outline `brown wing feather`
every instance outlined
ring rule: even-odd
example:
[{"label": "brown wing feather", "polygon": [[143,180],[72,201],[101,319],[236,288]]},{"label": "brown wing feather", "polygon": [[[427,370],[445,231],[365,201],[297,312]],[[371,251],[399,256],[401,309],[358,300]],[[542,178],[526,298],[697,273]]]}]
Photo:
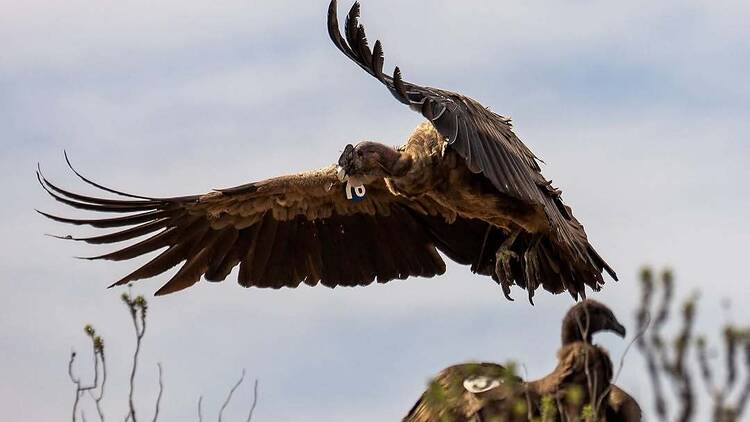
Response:
[{"label": "brown wing feather", "polygon": [[[455,422],[475,422],[495,420],[514,421],[526,420],[526,414],[519,415],[512,411],[516,400],[525,400],[522,388],[522,380],[512,374],[501,365],[483,362],[454,365],[444,369],[429,382],[427,389],[421,396],[403,419],[404,422],[440,422],[449,420]],[[476,393],[467,391],[463,382],[473,377],[485,377],[489,379],[498,381],[498,385],[485,391]]]},{"label": "brown wing feather", "polygon": [[535,156],[516,136],[511,129],[510,120],[490,111],[472,99],[453,92],[421,86],[404,81],[401,77],[401,71],[397,67],[392,77],[382,73],[383,57],[382,44],[377,40],[375,55],[370,50],[363,26],[358,21],[360,8],[358,3],[354,4],[345,22],[346,38],[340,34],[337,13],[337,1],[330,2],[328,17],[328,29],[330,37],[339,50],[370,74],[380,80],[399,101],[407,105],[427,118],[456,151],[467,161],[469,168],[482,173],[501,191],[518,198],[538,203],[542,201],[542,194],[536,185],[537,175],[540,169]]},{"label": "brown wing feather", "polygon": [[[42,213],[55,221],[78,225],[89,225],[100,228],[120,228],[116,232],[89,237],[64,237],[93,244],[111,244],[146,237],[119,250],[87,259],[126,260],[164,249],[144,265],[117,281],[115,285],[158,275],[182,263],[178,271],[156,294],[166,294],[189,287],[204,277],[213,281],[224,280],[235,266],[240,266],[238,280],[241,285],[272,288],[295,287],[303,282],[309,285],[322,284],[329,287],[367,285],[376,280],[382,282],[412,276],[430,277],[445,272],[445,267],[427,227],[418,220],[421,211],[441,215],[435,204],[427,202],[410,207],[410,200],[392,195],[381,181],[367,186],[367,195],[360,203],[346,199],[342,183],[337,179],[335,168],[331,166],[324,169],[252,183],[203,195],[174,198],[150,198],[131,195],[126,199],[101,198],[74,193],[52,184],[39,173],[39,181],[54,199],[76,208],[99,212],[126,213],[124,217],[93,219],[64,218]],[[84,179],[88,183],[110,192],[121,193]]]},{"label": "brown wing feather", "polygon": [[550,182],[543,177],[537,158],[513,132],[510,120],[489,110],[473,99],[450,91],[422,86],[404,81],[400,69],[396,67],[392,77],[382,73],[383,51],[381,41],[376,41],[374,49],[370,51],[363,26],[359,23],[360,7],[356,2],[345,19],[345,37],[340,34],[337,12],[337,1],[330,2],[328,14],[328,31],[331,39],[338,49],[363,69],[383,83],[397,100],[423,115],[447,141],[450,148],[456,151],[466,162],[469,169],[486,177],[499,192],[543,207],[551,225],[550,238],[538,246],[525,267],[517,271],[516,283],[526,285],[531,300],[535,287],[543,281],[546,289],[556,293],[567,290],[576,298],[584,293],[584,284],[597,291],[604,282],[600,272],[606,271],[616,280],[616,274],[588,242],[584,229],[561,200],[560,191],[552,187]]},{"label": "brown wing feather", "polygon": [[614,422],[640,422],[642,419],[642,412],[640,407],[636,400],[626,392],[617,386],[613,385],[610,391],[606,407],[606,420]]}]

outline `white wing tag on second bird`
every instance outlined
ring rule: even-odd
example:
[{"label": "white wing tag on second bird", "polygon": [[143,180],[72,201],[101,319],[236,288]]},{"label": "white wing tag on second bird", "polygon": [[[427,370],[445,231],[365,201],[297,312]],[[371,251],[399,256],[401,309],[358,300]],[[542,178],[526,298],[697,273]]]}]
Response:
[{"label": "white wing tag on second bird", "polygon": [[466,390],[472,393],[480,393],[488,391],[497,387],[501,385],[502,381],[500,379],[483,376],[472,376],[464,380],[463,385]]}]

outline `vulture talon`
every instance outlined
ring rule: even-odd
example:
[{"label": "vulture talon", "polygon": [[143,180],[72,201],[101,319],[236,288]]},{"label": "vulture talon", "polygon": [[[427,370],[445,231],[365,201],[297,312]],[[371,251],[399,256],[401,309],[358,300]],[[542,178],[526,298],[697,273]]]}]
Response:
[{"label": "vulture talon", "polygon": [[514,260],[519,260],[519,255],[511,249],[511,248],[521,230],[514,230],[503,242],[498,249],[495,256],[495,271],[506,299],[513,301],[510,295],[510,288],[513,284],[513,274],[511,265]]},{"label": "vulture talon", "polygon": [[517,260],[519,258],[518,254],[508,249],[501,247],[496,253],[496,257],[495,270],[498,277],[502,280],[512,280],[512,271],[511,264],[513,260]]},{"label": "vulture talon", "polygon": [[503,293],[506,299],[510,301],[514,301],[514,300],[510,295],[510,289],[511,283],[505,281],[501,281],[501,286],[503,290]]}]

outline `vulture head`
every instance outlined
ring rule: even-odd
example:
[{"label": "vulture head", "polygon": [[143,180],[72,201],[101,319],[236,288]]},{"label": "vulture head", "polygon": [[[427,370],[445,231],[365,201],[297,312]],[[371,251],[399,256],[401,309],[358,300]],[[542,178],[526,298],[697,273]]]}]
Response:
[{"label": "vulture head", "polygon": [[339,177],[343,180],[347,179],[352,179],[360,184],[368,183],[376,179],[387,177],[395,177],[404,175],[408,170],[407,162],[409,158],[402,158],[402,154],[394,148],[381,144],[367,141],[363,141],[354,146],[350,144],[347,145],[338,160],[339,172]]},{"label": "vulture head", "polygon": [[562,333],[562,344],[564,345],[579,341],[585,341],[590,344],[592,337],[596,332],[603,331],[611,331],[624,338],[626,334],[626,329],[617,319],[609,308],[605,305],[594,300],[586,299],[572,307],[567,313],[563,320]]}]

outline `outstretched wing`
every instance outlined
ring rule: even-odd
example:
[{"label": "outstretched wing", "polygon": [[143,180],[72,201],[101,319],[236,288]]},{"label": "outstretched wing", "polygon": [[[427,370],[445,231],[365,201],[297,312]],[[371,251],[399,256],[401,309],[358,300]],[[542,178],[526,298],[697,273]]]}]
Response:
[{"label": "outstretched wing", "polygon": [[331,0],[328,13],[328,33],[339,50],[386,86],[396,99],[418,112],[428,119],[456,152],[462,156],[471,170],[488,178],[498,190],[517,198],[537,203],[544,203],[543,195],[537,184],[545,182],[535,156],[518,138],[511,130],[510,120],[490,111],[474,100],[456,93],[409,83],[402,79],[400,69],[396,67],[392,77],[383,73],[384,56],[381,42],[377,40],[370,51],[364,28],[358,21],[360,10],[359,2],[354,4],[346,18],[344,36],[340,33],[337,15],[337,1]]},{"label": "outstretched wing", "polygon": [[58,222],[102,228],[119,228],[116,232],[90,237],[62,237],[95,244],[111,244],[146,237],[119,250],[86,259],[126,260],[156,251],[163,250],[147,263],[113,284],[118,285],[160,274],[182,263],[178,271],[156,294],[165,294],[184,289],[199,281],[202,276],[211,281],[222,281],[239,264],[238,280],[241,285],[274,288],[322,284],[329,287],[364,285],[415,276],[429,277],[443,273],[446,267],[435,247],[446,223],[435,204],[416,202],[392,195],[382,182],[368,185],[366,195],[357,202],[346,198],[344,185],[337,179],[335,167],[331,166],[315,171],[270,179],[229,189],[219,190],[204,195],[168,198],[155,198],[126,194],[95,183],[76,173],[84,181],[100,189],[126,198],[110,199],[77,194],[56,186],[38,173],[40,183],[54,199],[75,208],[97,212],[126,214],[122,216],[94,219],[68,218],[41,213]]},{"label": "outstretched wing", "polygon": [[[394,97],[428,119],[449,144],[465,161],[469,169],[484,176],[501,192],[511,196],[543,207],[550,221],[555,247],[563,251],[563,260],[570,268],[555,268],[553,264],[541,269],[541,263],[535,263],[529,271],[556,276],[553,281],[560,286],[549,288],[556,293],[566,288],[575,297],[583,293],[583,282],[597,291],[604,282],[600,272],[606,270],[616,281],[617,275],[589,244],[583,227],[573,216],[569,208],[562,203],[560,191],[552,186],[543,176],[536,157],[512,131],[510,120],[492,112],[473,99],[448,91],[416,85],[403,80],[400,71],[396,66],[392,77],[383,73],[384,58],[382,44],[377,39],[371,51],[363,27],[358,21],[360,10],[359,2],[354,4],[347,16],[343,36],[339,29],[336,0],[331,0],[328,13],[328,33],[339,50],[387,87]],[[521,279],[535,277],[516,277],[516,283],[528,284]],[[528,291],[532,294],[537,285],[527,285]]]}]

